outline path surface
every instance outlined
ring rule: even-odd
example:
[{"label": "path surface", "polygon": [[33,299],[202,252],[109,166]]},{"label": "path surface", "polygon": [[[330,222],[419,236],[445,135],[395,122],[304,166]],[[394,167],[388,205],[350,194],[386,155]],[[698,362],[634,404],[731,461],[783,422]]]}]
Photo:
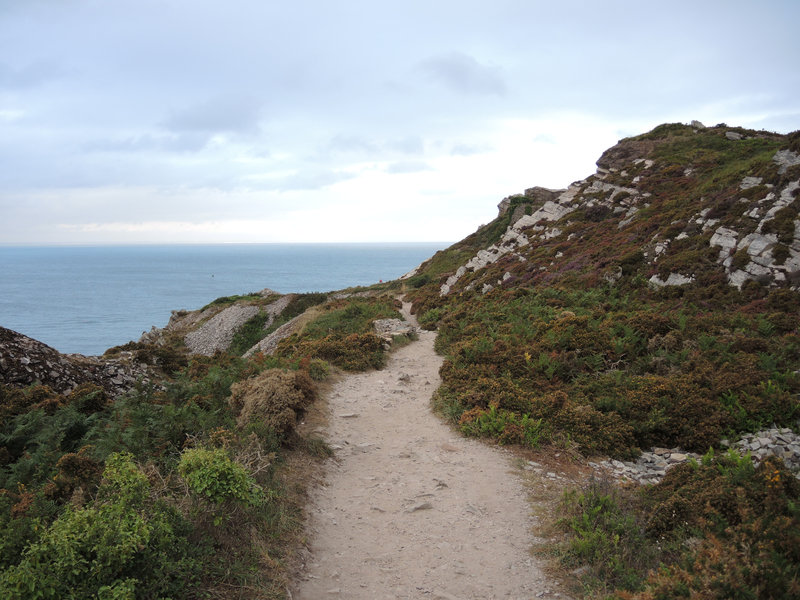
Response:
[{"label": "path surface", "polygon": [[307,529],[311,552],[291,594],[294,600],[345,599],[521,599],[553,597],[537,562],[530,555],[532,518],[524,489],[512,465],[509,453],[459,436],[429,410],[430,397],[439,385],[438,371],[442,360],[433,350],[435,333],[422,331],[419,340],[395,352],[384,370],[348,376],[334,386],[329,396],[330,417],[326,438],[335,450],[336,459],[328,462],[323,485],[312,490]]}]

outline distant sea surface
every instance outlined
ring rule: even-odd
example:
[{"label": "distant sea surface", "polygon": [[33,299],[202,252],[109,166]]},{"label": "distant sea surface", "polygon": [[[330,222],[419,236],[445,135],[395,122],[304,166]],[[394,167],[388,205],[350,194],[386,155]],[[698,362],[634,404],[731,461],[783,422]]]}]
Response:
[{"label": "distant sea surface", "polygon": [[269,288],[281,293],[320,291],[324,292],[395,279],[410,271],[449,243],[381,244],[263,244],[199,245],[0,247],[0,325],[41,341],[64,353],[101,354],[110,347],[136,340],[152,326],[163,327],[168,321],[172,310],[200,308],[219,297],[254,292]]}]

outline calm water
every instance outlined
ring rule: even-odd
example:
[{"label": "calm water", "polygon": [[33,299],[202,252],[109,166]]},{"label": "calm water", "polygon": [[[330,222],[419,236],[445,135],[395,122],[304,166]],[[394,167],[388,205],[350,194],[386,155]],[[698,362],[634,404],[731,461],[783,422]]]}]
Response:
[{"label": "calm water", "polygon": [[167,323],[172,310],[200,308],[217,297],[252,292],[267,288],[283,293],[336,290],[351,286],[371,284],[400,277],[449,244],[269,244],[158,246],[24,247],[0,247],[0,325],[37,339],[65,353],[100,354],[108,348],[136,339],[153,325],[161,327]]}]

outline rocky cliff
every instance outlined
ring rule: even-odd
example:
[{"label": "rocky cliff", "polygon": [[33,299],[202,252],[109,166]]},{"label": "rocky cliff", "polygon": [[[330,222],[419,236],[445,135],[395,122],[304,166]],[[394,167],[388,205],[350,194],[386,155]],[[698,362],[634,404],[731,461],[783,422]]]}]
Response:
[{"label": "rocky cliff", "polygon": [[613,281],[634,272],[655,286],[682,286],[695,282],[703,286],[724,281],[740,290],[749,281],[797,290],[800,283],[800,200],[800,135],[787,136],[724,126],[706,128],[696,122],[692,125],[663,125],[642,136],[623,140],[600,156],[597,172],[561,191],[535,187],[501,201],[498,219],[506,224],[496,241],[480,249],[440,284],[440,295],[476,288],[484,293],[496,287],[512,287],[520,283],[551,284],[567,280],[593,285],[599,280]]},{"label": "rocky cliff", "polygon": [[0,383],[17,387],[26,387],[37,383],[44,385],[61,394],[67,394],[82,384],[91,383],[102,387],[110,396],[115,397],[129,390],[139,381],[148,381],[151,374],[145,365],[133,359],[132,353],[126,353],[112,359],[63,354],[43,343],[8,329],[0,327]]}]

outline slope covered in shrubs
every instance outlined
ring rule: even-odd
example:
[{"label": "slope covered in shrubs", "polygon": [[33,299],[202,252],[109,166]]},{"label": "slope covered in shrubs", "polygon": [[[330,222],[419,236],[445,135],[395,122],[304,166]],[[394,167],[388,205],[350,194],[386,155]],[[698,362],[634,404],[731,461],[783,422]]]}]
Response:
[{"label": "slope covered in shrubs", "polygon": [[[331,453],[322,440],[302,437],[296,428],[317,396],[317,386],[337,365],[347,369],[365,369],[383,365],[387,348],[371,328],[375,318],[398,316],[392,299],[384,297],[341,298],[326,303],[326,294],[295,295],[270,326],[246,324],[227,351],[208,356],[190,355],[183,341],[185,331],[151,332],[149,341],[111,350],[112,354],[128,351],[162,369],[162,380],[141,384],[131,393],[111,398],[104,389],[88,384],[64,395],[39,384],[22,389],[0,385],[0,597],[12,599],[43,598],[285,598],[285,570],[300,532],[303,489],[307,475],[295,467]],[[241,351],[312,307],[304,325],[281,347],[279,356],[240,357]],[[269,301],[257,294],[223,298],[210,305],[211,312],[240,303],[262,305]],[[196,327],[208,321],[194,318]]]},{"label": "slope covered in shrubs", "polygon": [[[529,447],[551,444],[583,453],[629,459],[654,446],[720,454],[727,440],[776,424],[799,430],[800,394],[800,131],[787,136],[719,125],[712,128],[671,124],[620,142],[601,156],[596,173],[562,190],[531,189],[502,201],[498,219],[421,265],[409,295],[422,326],[438,329],[437,348],[446,358],[434,404],[462,433]],[[591,563],[608,591],[620,587],[620,597],[778,598],[796,595],[800,568],[796,478],[775,458],[754,469],[750,459],[729,455],[671,471],[666,479],[633,498],[595,486],[569,496],[565,528],[575,536],[567,555],[576,563]]]}]

